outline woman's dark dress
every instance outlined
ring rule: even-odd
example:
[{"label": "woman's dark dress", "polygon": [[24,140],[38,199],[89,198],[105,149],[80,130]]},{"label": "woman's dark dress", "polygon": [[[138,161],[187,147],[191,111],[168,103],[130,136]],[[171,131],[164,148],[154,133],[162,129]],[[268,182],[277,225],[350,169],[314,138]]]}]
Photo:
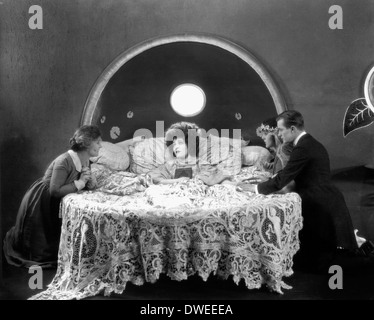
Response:
[{"label": "woman's dark dress", "polygon": [[[28,190],[24,196],[18,211],[15,226],[8,231],[4,240],[4,252],[8,263],[17,266],[29,267],[33,265],[38,265],[42,267],[50,267],[56,265],[61,229],[61,220],[59,217],[59,206],[61,198],[52,197],[50,193],[50,187],[51,183],[64,184],[74,184],[74,181],[79,179],[80,174],[77,170],[71,157],[67,151],[55,159],[49,166],[45,173],[43,178],[38,179]],[[51,181],[53,173],[53,179],[58,181]]]}]

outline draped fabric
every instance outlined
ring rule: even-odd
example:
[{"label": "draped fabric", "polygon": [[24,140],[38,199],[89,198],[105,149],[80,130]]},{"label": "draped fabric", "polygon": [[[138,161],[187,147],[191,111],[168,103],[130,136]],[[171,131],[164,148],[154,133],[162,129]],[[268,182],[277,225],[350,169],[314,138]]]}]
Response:
[{"label": "draped fabric", "polygon": [[[282,288],[292,288],[283,282],[283,278],[292,275],[293,257],[299,248],[298,233],[302,227],[301,206],[301,199],[295,192],[282,195],[257,195],[239,192],[231,185],[208,186],[196,179],[173,185],[154,185],[146,189],[134,188],[132,193],[121,190],[120,194],[106,192],[102,185],[99,191],[90,191],[66,196],[61,203],[62,227],[57,272],[48,289],[29,299],[81,299],[99,294],[109,295],[113,292],[119,294],[124,293],[128,282],[139,286],[147,282],[155,283],[162,273],[177,281],[186,280],[190,276],[197,274],[206,281],[211,274],[226,279],[231,276],[237,285],[243,279],[248,289],[260,288],[263,284],[275,292],[282,293]],[[254,176],[258,175],[254,168],[245,168],[239,176]],[[110,179],[115,180],[113,176],[121,173],[113,173]],[[121,174],[127,179],[136,178]]]}]

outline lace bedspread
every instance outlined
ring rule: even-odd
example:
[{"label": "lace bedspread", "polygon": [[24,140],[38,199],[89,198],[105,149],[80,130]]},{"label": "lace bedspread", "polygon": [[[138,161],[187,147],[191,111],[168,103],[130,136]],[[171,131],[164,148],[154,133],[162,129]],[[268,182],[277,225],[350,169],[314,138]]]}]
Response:
[{"label": "lace bedspread", "polygon": [[[200,181],[196,180],[170,185],[142,188],[137,177],[122,173],[112,173],[110,179],[103,182],[97,191],[90,191],[66,196],[61,203],[62,227],[57,272],[48,289],[29,299],[80,299],[100,294],[123,293],[128,282],[138,285],[148,282],[155,283],[163,272],[174,280],[184,280],[196,273],[206,281],[211,273],[225,279],[232,275],[236,285],[243,279],[250,290],[266,285],[272,290],[282,294],[282,288],[291,289],[283,282],[283,278],[292,275],[293,256],[299,249],[298,233],[302,227],[301,206],[301,199],[296,193],[263,196],[240,192],[230,185],[217,185],[208,187]],[[241,176],[255,176],[260,173],[248,168],[241,171]]]}]

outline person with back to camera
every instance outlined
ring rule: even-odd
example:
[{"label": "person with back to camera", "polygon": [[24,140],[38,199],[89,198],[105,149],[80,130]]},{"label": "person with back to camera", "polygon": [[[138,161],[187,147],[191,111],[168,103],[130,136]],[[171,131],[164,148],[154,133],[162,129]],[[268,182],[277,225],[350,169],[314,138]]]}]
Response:
[{"label": "person with back to camera", "polygon": [[4,252],[8,263],[17,266],[29,267],[33,265],[44,267],[51,267],[56,265],[61,229],[61,220],[59,216],[59,208],[60,200],[68,194],[77,192],[83,189],[94,189],[96,185],[96,178],[91,174],[89,158],[98,156],[101,145],[101,133],[97,126],[85,125],[77,129],[70,141],[71,149],[59,156],[50,163],[43,177],[34,182],[26,192],[19,207],[15,226],[10,229],[6,235],[4,242]]},{"label": "person with back to camera", "polygon": [[327,272],[327,268],[333,264],[338,264],[345,268],[360,266],[372,267],[374,261],[372,251],[363,253],[358,247],[350,215],[342,193],[330,180],[330,164],[328,154],[324,146],[304,130],[304,118],[298,111],[291,110],[281,113],[277,118],[277,124],[280,136],[284,142],[292,142],[294,146],[287,165],[275,176],[267,181],[255,185],[247,183],[239,183],[241,190],[264,194],[269,194],[281,189],[291,181],[295,180],[295,191],[300,195],[302,202],[303,227],[300,233],[300,250],[295,256],[294,262],[297,267],[312,271]]}]

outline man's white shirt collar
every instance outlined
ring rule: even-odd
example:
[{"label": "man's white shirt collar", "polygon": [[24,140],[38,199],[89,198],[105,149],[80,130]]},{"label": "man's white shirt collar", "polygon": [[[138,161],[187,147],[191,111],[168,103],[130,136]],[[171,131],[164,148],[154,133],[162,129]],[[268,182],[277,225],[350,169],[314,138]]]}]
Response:
[{"label": "man's white shirt collar", "polygon": [[82,171],[82,165],[80,160],[77,154],[77,153],[72,150],[68,150],[68,152],[72,159],[74,164],[77,171],[80,172]]},{"label": "man's white shirt collar", "polygon": [[301,137],[305,135],[307,133],[304,131],[300,134],[299,135],[294,141],[294,146],[296,146]]}]

